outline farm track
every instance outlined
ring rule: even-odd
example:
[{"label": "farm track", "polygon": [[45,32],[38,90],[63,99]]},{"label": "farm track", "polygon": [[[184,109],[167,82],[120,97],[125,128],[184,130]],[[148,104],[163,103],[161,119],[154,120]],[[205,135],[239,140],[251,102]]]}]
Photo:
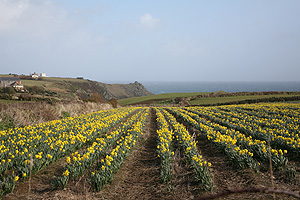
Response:
[{"label": "farm track", "polygon": [[149,117],[144,130],[144,135],[139,140],[137,144],[134,148],[130,155],[126,158],[111,184],[106,185],[103,190],[93,196],[97,199],[169,199],[173,199],[169,195],[168,189],[166,185],[161,184],[160,177],[160,164],[157,158],[156,149],[156,125],[155,114],[151,108]]}]

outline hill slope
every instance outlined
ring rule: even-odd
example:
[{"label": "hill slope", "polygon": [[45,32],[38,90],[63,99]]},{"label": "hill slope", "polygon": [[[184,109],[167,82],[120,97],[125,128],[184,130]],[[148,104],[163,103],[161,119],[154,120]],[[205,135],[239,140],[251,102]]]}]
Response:
[{"label": "hill slope", "polygon": [[143,85],[136,81],[136,82],[128,84],[108,84],[90,80],[70,78],[61,78],[45,77],[38,80],[31,80],[21,79],[23,85],[27,88],[33,87],[33,86],[41,88],[50,93],[56,93],[60,98],[65,99],[86,99],[90,97],[92,93],[97,93],[101,95],[106,101],[112,98],[119,99],[152,95],[152,93],[147,90]]}]

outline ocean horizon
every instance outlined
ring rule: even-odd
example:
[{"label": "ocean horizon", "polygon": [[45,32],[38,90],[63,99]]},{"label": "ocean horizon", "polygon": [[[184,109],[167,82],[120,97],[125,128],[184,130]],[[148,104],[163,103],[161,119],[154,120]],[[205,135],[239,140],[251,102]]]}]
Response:
[{"label": "ocean horizon", "polygon": [[232,92],[253,92],[274,91],[300,91],[300,81],[282,82],[227,82],[223,81],[215,82],[196,81],[190,82],[173,82],[151,81],[141,82],[147,90],[155,94],[172,93],[180,93],[187,92],[185,93],[194,92],[215,92],[219,91]]}]

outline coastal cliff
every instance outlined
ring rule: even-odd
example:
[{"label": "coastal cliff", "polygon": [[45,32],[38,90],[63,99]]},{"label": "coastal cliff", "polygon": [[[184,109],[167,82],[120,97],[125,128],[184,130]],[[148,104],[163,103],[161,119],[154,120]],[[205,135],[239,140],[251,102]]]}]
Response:
[{"label": "coastal cliff", "polygon": [[149,92],[142,84],[136,81],[134,83],[124,84],[108,84],[100,82],[87,80],[85,81],[79,81],[81,82],[76,81],[68,80],[70,81],[65,81],[66,85],[70,85],[71,86],[67,88],[70,92],[74,92],[76,95],[82,99],[85,99],[92,95],[90,94],[96,93],[101,95],[103,99],[108,100],[113,98],[119,100],[117,99],[121,99],[133,97],[139,97],[144,96],[153,95],[153,93]]},{"label": "coastal cliff", "polygon": [[48,98],[46,99],[67,100],[86,100],[90,98],[94,95],[99,96],[105,101],[112,99],[116,99],[116,100],[133,97],[139,97],[144,96],[153,95],[153,93],[149,92],[142,84],[136,81],[134,83],[124,84],[109,84],[91,80],[80,78],[69,78],[47,77],[43,77],[33,80],[29,77],[20,76],[21,84],[24,85],[25,90],[24,94],[16,94],[12,95],[21,97],[26,96],[25,100],[29,100],[33,97],[36,99],[41,99]]},{"label": "coastal cliff", "polygon": [[109,99],[113,98],[118,99],[122,99],[132,97],[139,97],[144,96],[153,95],[153,93],[149,92],[142,84],[136,81],[134,83],[126,84],[110,84],[98,83],[99,86],[103,87],[104,91],[103,96],[105,99]]}]

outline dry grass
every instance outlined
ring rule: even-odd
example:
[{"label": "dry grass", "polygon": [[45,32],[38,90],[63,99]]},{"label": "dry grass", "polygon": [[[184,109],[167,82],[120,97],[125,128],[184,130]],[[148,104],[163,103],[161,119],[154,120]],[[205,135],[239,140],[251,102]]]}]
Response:
[{"label": "dry grass", "polygon": [[102,110],[112,109],[112,106],[109,104],[100,104],[89,102],[85,102],[57,103],[53,105],[43,102],[32,102],[28,103],[20,103],[8,104],[0,103],[0,123],[10,123],[9,128],[15,127],[26,126],[36,124],[53,120],[58,120],[65,116],[61,113],[68,113],[69,116],[76,116]]}]

